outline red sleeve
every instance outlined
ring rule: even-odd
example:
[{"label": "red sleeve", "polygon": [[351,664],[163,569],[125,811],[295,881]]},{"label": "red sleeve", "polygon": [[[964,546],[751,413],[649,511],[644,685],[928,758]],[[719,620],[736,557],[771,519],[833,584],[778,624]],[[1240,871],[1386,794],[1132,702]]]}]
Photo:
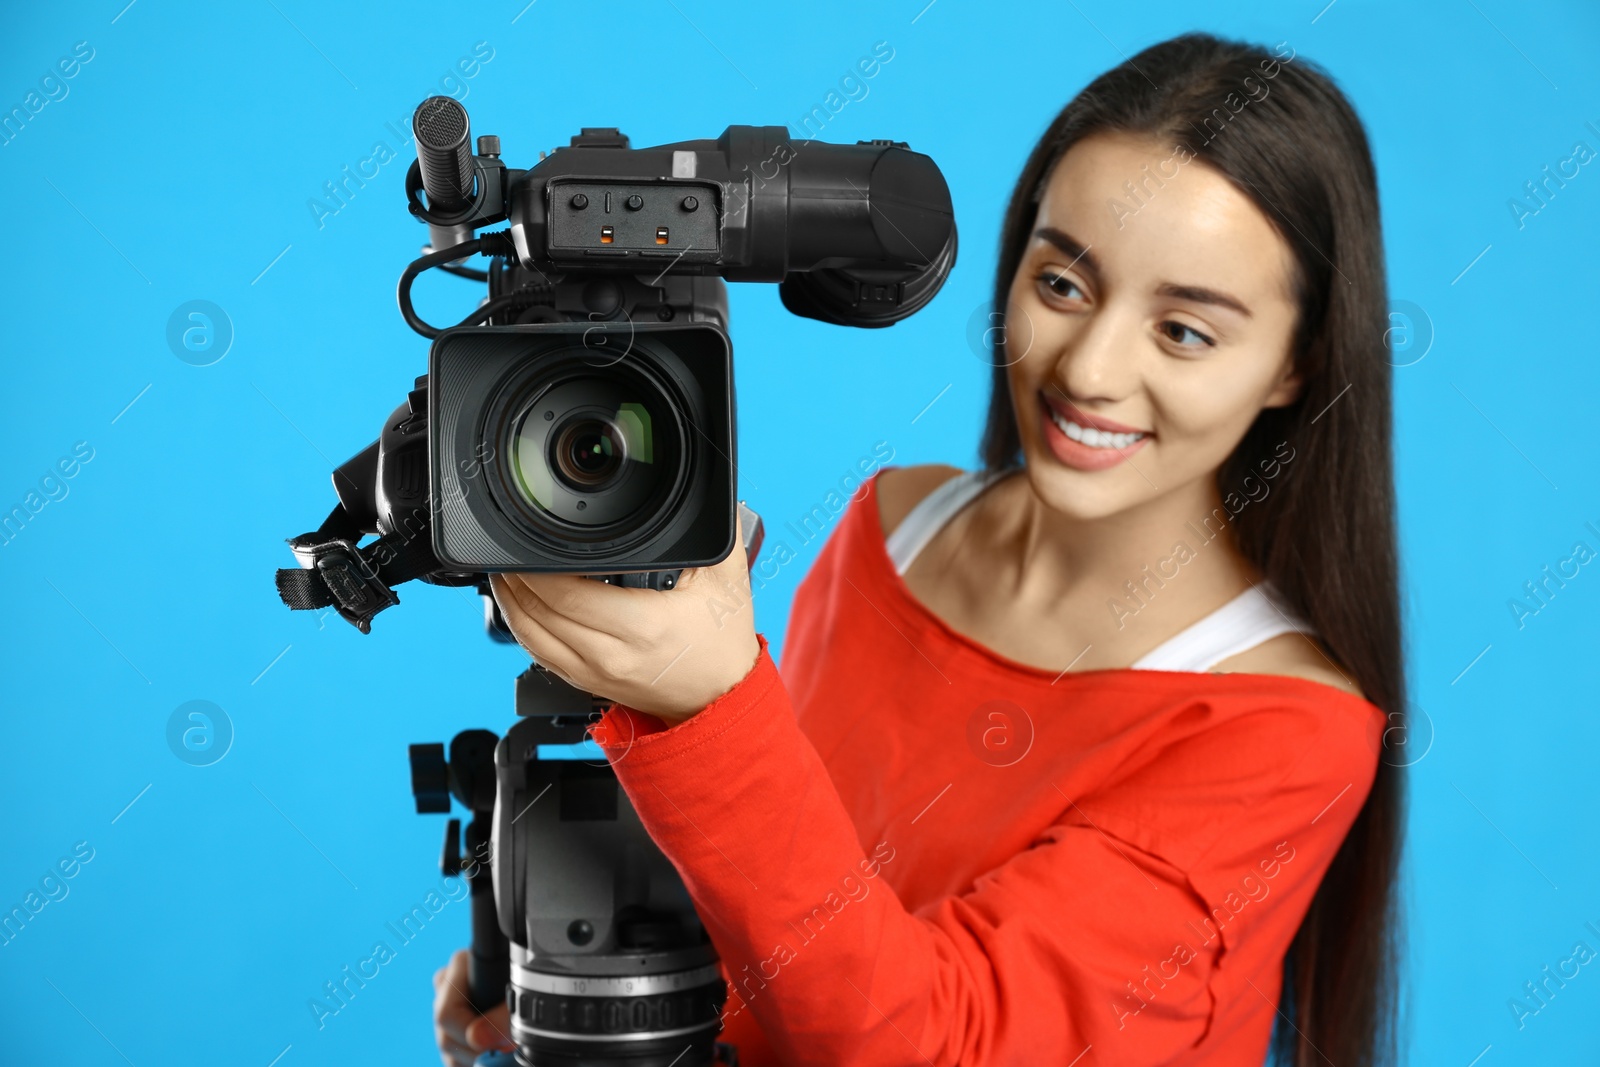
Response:
[{"label": "red sleeve", "polygon": [[[1214,916],[1206,891],[1131,814],[1119,822],[1116,792],[1097,806],[1063,796],[1063,815],[1022,852],[976,880],[969,890],[910,913],[878,875],[895,854],[892,840],[866,850],[816,751],[798,725],[764,638],[756,664],[744,680],[696,716],[671,728],[626,706],[612,706],[592,730],[650,834],[676,865],[740,996],[785,1064],[968,1066],[1029,1063],[1073,1064],[1092,1046],[1096,1065],[1178,1063],[1211,1026],[1218,1000],[1210,978],[1227,944],[1198,936]],[[1348,823],[1329,818],[1316,844],[1302,834],[1300,847],[1330,858]],[[1279,868],[1279,885],[1322,873],[1316,858]],[[1222,847],[1246,857],[1272,856],[1271,841]],[[807,920],[815,915],[822,932],[807,940]],[[1287,768],[1279,763],[1270,775],[1277,786]],[[1191,792],[1184,803],[1206,803]]]}]

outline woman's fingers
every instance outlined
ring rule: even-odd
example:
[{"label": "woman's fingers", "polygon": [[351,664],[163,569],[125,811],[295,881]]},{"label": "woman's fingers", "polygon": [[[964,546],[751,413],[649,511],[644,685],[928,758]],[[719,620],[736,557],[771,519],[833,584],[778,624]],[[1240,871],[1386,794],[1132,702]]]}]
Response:
[{"label": "woman's fingers", "polygon": [[467,950],[458,950],[446,966],[440,969],[434,976],[435,993],[434,1014],[436,1037],[445,1067],[453,1067],[458,1064],[469,1067],[476,1055],[467,1044],[467,1028],[475,1015],[463,991],[467,978]]},{"label": "woman's fingers", "polygon": [[503,1002],[469,1024],[467,1031],[469,1044],[478,1050],[495,1049],[509,1050],[515,1046],[509,1035],[509,1010]]},{"label": "woman's fingers", "polygon": [[717,565],[686,570],[673,590],[656,590],[613,586],[577,575],[559,574],[499,573],[491,575],[491,590],[511,632],[537,663],[568,684],[599,697],[672,718],[690,715],[742,678],[758,655],[746,554],[741,543]]},{"label": "woman's fingers", "polygon": [[742,541],[742,522],[736,520],[734,550],[715,566],[685,570],[676,590],[669,592],[609,585],[577,574],[516,572],[499,575],[522,612],[585,659],[617,651],[615,644],[653,643],[661,636],[656,630],[661,614],[661,597],[694,585],[704,590],[713,583],[724,596],[748,602],[748,568]]},{"label": "woman's fingers", "polygon": [[584,657],[537,618],[524,606],[525,602],[535,600],[528,591],[519,589],[520,583],[509,580],[512,576],[493,572],[490,576],[491,589],[508,625],[522,646],[542,665],[565,677],[581,666]]},{"label": "woman's fingers", "polygon": [[441,1059],[443,1067],[472,1067],[480,1053],[465,1045],[450,1039],[440,1037]]},{"label": "woman's fingers", "polygon": [[509,1049],[512,1043],[509,1036],[509,1013],[503,1001],[481,1017],[472,1007],[467,997],[468,973],[468,951],[463,949],[455,952],[449,963],[434,975],[436,994],[434,1008],[436,1039],[440,1047],[442,1063],[447,1067],[470,1067],[482,1051],[493,1048]]},{"label": "woman's fingers", "polygon": [[[594,600],[622,590],[603,583],[573,575],[540,575],[516,573],[503,575],[519,608],[580,655],[615,639],[611,631],[619,620],[615,601],[608,602],[609,608],[595,605]],[[548,579],[564,579],[559,584]],[[572,588],[569,583],[578,583],[579,588]]]},{"label": "woman's fingers", "polygon": [[579,633],[591,635],[597,640],[608,637],[624,638],[635,631],[648,613],[658,592],[613,585],[575,574],[552,574],[518,573],[515,578],[524,595],[523,605],[543,621],[548,616],[573,626],[574,641]]}]

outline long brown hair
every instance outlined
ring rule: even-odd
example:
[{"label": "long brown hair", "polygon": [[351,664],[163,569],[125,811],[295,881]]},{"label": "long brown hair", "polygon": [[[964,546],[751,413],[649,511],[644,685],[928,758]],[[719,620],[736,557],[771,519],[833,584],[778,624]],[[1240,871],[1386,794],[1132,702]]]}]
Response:
[{"label": "long brown hair", "polygon": [[[1116,131],[1155,137],[1216,169],[1257,205],[1292,249],[1299,311],[1293,353],[1305,386],[1295,404],[1264,410],[1218,473],[1219,487],[1238,485],[1278,441],[1296,448],[1296,476],[1234,520],[1240,549],[1314,627],[1327,652],[1395,726],[1406,724],[1392,464],[1388,308],[1375,174],[1364,129],[1348,101],[1325,72],[1281,44],[1277,51],[1203,34],[1187,34],[1154,45],[1097,78],[1056,116],[1027,160],[1010,199],[1003,224],[993,308],[1003,312],[1053,166],[1071,145],[1093,132]],[[1320,885],[1285,958],[1283,994],[1272,1040],[1273,1060],[1285,1064],[1351,1067],[1392,1062],[1396,1054],[1399,917],[1397,885],[1402,819],[1402,761],[1383,754],[1369,795]],[[992,331],[995,370],[980,454],[986,470],[997,471],[1020,463],[1021,441],[1006,379],[1005,330]]]}]

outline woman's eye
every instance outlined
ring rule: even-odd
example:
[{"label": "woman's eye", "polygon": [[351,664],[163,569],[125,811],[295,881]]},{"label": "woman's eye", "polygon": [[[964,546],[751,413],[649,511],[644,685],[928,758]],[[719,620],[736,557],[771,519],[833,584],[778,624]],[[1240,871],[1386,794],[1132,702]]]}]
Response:
[{"label": "woman's eye", "polygon": [[1045,284],[1054,294],[1066,298],[1082,298],[1084,294],[1076,284],[1064,274],[1047,270],[1039,275],[1039,280]]},{"label": "woman's eye", "polygon": [[1159,328],[1168,338],[1181,346],[1194,348],[1214,346],[1215,340],[1181,323],[1169,320],[1162,323]]}]

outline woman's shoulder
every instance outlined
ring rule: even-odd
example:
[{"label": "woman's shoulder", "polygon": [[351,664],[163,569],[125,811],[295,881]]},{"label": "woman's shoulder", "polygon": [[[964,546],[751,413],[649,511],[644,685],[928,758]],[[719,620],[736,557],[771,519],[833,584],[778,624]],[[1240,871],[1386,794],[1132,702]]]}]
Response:
[{"label": "woman's shoulder", "polygon": [[1289,676],[1322,684],[1364,700],[1365,695],[1355,681],[1332,661],[1316,640],[1302,633],[1290,632],[1271,638],[1215,665],[1211,673],[1240,673]]},{"label": "woman's shoulder", "polygon": [[943,464],[924,464],[911,466],[883,468],[874,479],[874,491],[881,529],[886,537],[902,522],[915,506],[943,483],[963,473],[961,468]]}]

